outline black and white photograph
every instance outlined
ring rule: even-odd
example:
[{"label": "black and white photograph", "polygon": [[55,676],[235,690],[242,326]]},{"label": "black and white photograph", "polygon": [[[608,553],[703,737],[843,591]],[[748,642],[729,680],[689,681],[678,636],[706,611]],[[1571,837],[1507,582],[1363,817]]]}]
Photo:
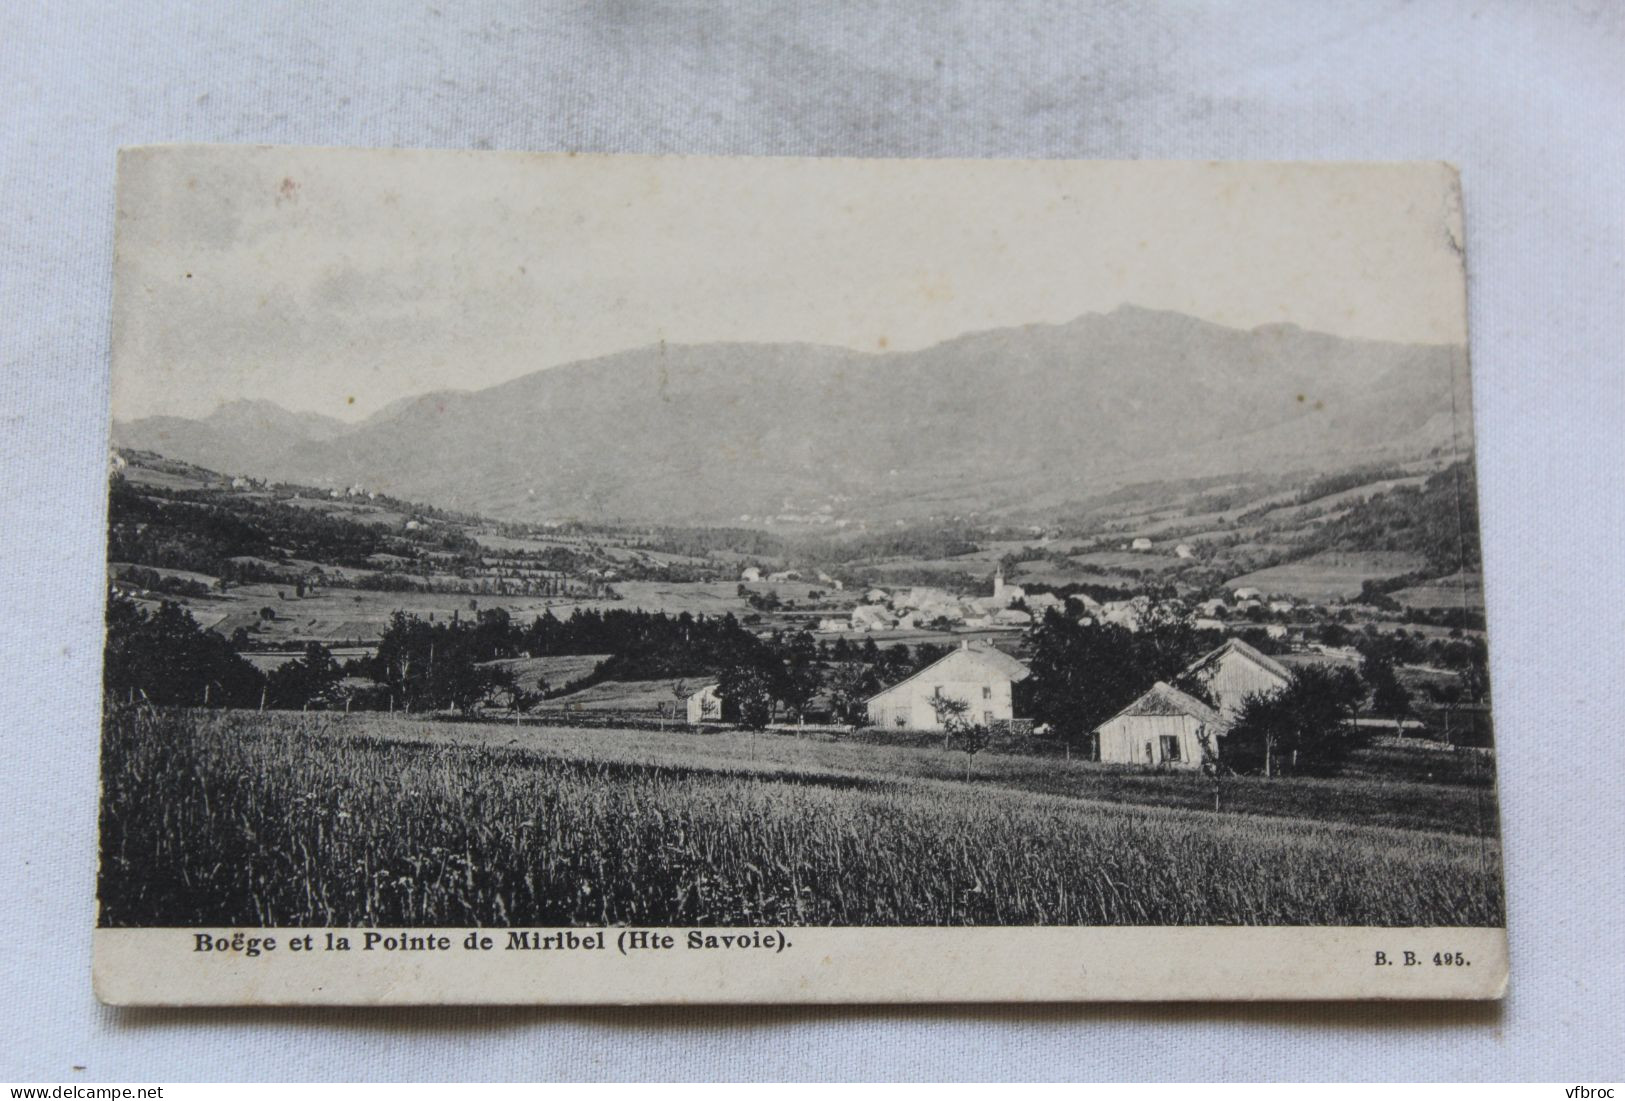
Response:
[{"label": "black and white photograph", "polygon": [[[1406,996],[1497,997],[1505,980],[1503,879],[1466,326],[1460,184],[1449,165],[728,159],[170,146],[121,153],[115,267],[98,930],[163,931],[188,968],[241,954],[244,929],[308,953],[339,933],[370,958],[412,959],[492,939],[498,961],[569,955],[574,999],[596,1000],[589,960],[672,938],[699,971],[660,996],[704,998],[705,951],[827,956],[815,931],[1047,930],[1053,938],[1109,930],[1366,931],[1346,959],[1286,965],[1303,997],[1381,993],[1312,979],[1321,965],[1371,984],[1405,972]],[[1138,967],[1161,998],[1185,989],[1125,947],[1118,988],[1034,981],[1035,996],[1136,996]],[[894,1001],[964,991],[917,975],[897,978]],[[121,1001],[149,971],[98,956]],[[841,965],[805,998],[842,999]]]}]

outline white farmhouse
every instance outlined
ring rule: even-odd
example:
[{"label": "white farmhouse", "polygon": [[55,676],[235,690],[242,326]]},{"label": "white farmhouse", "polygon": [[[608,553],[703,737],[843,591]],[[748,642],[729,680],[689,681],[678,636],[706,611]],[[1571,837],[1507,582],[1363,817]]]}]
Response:
[{"label": "white farmhouse", "polygon": [[1291,673],[1281,664],[1240,639],[1232,638],[1216,649],[1191,664],[1181,675],[1197,678],[1205,687],[1227,720],[1235,717],[1247,696],[1271,694],[1285,688],[1291,680]]},{"label": "white farmhouse", "polygon": [[1188,559],[1194,557],[1194,550],[1189,544],[1181,543],[1174,548],[1174,553],[1176,557],[1183,559]]},{"label": "white farmhouse", "polygon": [[761,568],[755,566],[751,566],[744,569],[740,576],[740,582],[759,582],[762,578]]},{"label": "white farmhouse", "polygon": [[1262,595],[1261,591],[1254,587],[1241,587],[1233,590],[1233,598],[1237,601],[1255,600],[1259,599]]},{"label": "white farmhouse", "polygon": [[987,644],[967,643],[903,681],[872,696],[866,702],[868,721],[873,726],[922,730],[942,730],[942,726],[930,701],[935,693],[967,703],[966,719],[981,726],[1012,719],[1012,685],[1030,675],[1025,664]]},{"label": "white farmhouse", "polygon": [[1136,537],[1130,545],[1130,549],[1139,552],[1147,552],[1152,550],[1153,545],[1151,540],[1146,537]]},{"label": "white farmhouse", "polygon": [[1183,769],[1199,768],[1203,759],[1202,741],[1205,736],[1214,749],[1227,724],[1220,712],[1185,692],[1159,681],[1143,695],[1095,729],[1099,760],[1118,764],[1138,764]]}]

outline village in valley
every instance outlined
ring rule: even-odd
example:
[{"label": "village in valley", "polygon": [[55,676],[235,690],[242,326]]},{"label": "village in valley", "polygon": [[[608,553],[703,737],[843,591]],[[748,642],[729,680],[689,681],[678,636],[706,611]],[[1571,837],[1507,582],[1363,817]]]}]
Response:
[{"label": "village in valley", "polygon": [[[213,842],[186,856],[195,874],[245,861],[257,878],[214,894],[150,892],[119,859],[103,865],[103,905],[113,922],[350,921],[362,910],[405,924],[657,920],[667,922],[1271,922],[1432,924],[1499,921],[1493,746],[1475,519],[1459,525],[1455,505],[1473,500],[1471,464],[1444,454],[1330,474],[1153,482],[1119,489],[1048,524],[1026,516],[851,517],[709,526],[489,519],[347,484],[321,487],[217,470],[124,445],[111,457],[107,666],[109,829],[122,845],[166,844],[134,777],[181,777],[205,761],[248,802],[227,804],[184,785],[164,798],[301,832],[351,834],[398,878],[361,885],[327,862],[308,863],[299,887],[269,888],[278,852]],[[880,869],[965,830],[1026,830],[1021,866],[960,852],[987,891],[942,894]],[[518,894],[474,886],[440,863],[427,891],[423,852],[401,843],[428,819],[453,832],[494,830],[492,813],[516,832],[489,859],[527,882]],[[677,820],[690,847],[650,866],[582,875],[569,837],[596,829],[631,861]],[[1093,878],[1126,855],[1183,869],[1165,890],[1145,864],[1128,895]],[[1245,900],[1213,869],[1239,861],[1254,869]],[[754,838],[770,823],[780,849],[766,881]],[[1052,897],[1027,893],[1030,875],[1069,884]]]},{"label": "village in valley", "polygon": [[[1431,561],[1410,522],[1463,475],[1460,467],[1362,472],[1286,493],[1264,484],[1255,503],[1196,487],[1182,518],[1159,501],[1126,502],[1072,531],[959,524],[823,538],[775,527],[701,530],[498,522],[384,497],[358,486],[330,489],[273,484],[124,448],[112,454],[111,598],[133,618],[182,615],[231,651],[227,669],[152,676],[153,663],[110,664],[110,691],[155,702],[315,711],[424,713],[538,724],[720,725],[881,740],[958,732],[974,747],[1162,769],[1218,769],[1229,729],[1243,718],[1241,737],[1314,743],[1267,767],[1330,769],[1343,751],[1372,740],[1485,751],[1490,744],[1481,597],[1471,561]],[[1332,731],[1256,733],[1249,715],[1303,676],[1323,677],[1343,701]],[[1358,531],[1387,515],[1389,544],[1361,550],[1326,539],[1327,520]],[[439,637],[439,669],[414,652]],[[1147,509],[1158,536],[1136,534]],[[1229,506],[1229,517],[1199,511],[1214,502]]]}]

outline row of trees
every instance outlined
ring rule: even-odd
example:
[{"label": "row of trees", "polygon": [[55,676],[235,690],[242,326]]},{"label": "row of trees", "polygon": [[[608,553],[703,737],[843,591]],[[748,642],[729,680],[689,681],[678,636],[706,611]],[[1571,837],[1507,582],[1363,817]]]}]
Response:
[{"label": "row of trees", "polygon": [[112,697],[169,705],[293,708],[314,706],[370,709],[434,710],[455,707],[465,709],[496,699],[523,711],[541,697],[539,689],[520,688],[507,668],[485,663],[502,644],[506,613],[500,610],[472,619],[432,625],[418,617],[396,614],[376,655],[341,665],[323,644],[308,642],[302,655],[264,674],[241,654],[236,643],[199,627],[188,610],[166,601],[150,612],[116,592],[108,604],[103,683]]},{"label": "row of trees", "polygon": [[[106,685],[116,697],[139,697],[158,704],[291,708],[312,706],[429,711],[493,704],[523,713],[545,698],[604,680],[682,679],[721,674],[720,693],[740,722],[761,727],[781,714],[804,715],[816,693],[827,690],[834,710],[853,721],[861,720],[862,702],[883,684],[903,677],[946,652],[930,644],[881,650],[872,643],[847,648],[833,661],[832,648],[801,629],[758,638],[734,617],[675,616],[631,610],[580,610],[565,621],[547,613],[522,626],[504,608],[491,608],[437,622],[397,611],[383,632],[375,654],[340,664],[326,647],[310,641],[300,657],[264,674],[238,652],[247,637],[232,641],[200,628],[185,607],[167,601],[152,612],[114,592],[107,612]],[[555,687],[535,678],[521,685],[503,658],[573,654],[608,654],[586,678]]]}]

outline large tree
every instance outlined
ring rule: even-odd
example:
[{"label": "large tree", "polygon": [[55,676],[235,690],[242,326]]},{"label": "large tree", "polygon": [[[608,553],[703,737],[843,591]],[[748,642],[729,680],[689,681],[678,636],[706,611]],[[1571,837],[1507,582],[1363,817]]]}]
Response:
[{"label": "large tree", "polygon": [[1375,651],[1366,654],[1361,666],[1361,676],[1371,690],[1371,709],[1378,715],[1399,719],[1409,714],[1411,707],[1410,694],[1398,680],[1393,660],[1385,654]]},{"label": "large tree", "polygon": [[1015,687],[1017,708],[1050,727],[1057,736],[1068,742],[1083,740],[1099,725],[1160,680],[1173,682],[1196,656],[1199,640],[1183,611],[1169,601],[1153,601],[1143,629],[1137,632],[1115,624],[1081,623],[1051,608],[1032,634],[1033,652],[1029,662],[1031,675]]},{"label": "large tree", "polygon": [[833,707],[838,720],[856,726],[867,722],[866,701],[879,690],[880,684],[871,667],[857,662],[849,662],[835,666],[828,681]]},{"label": "large tree", "polygon": [[155,704],[234,706],[257,705],[264,682],[263,676],[237,653],[232,643],[218,634],[201,629],[187,609],[165,601],[151,614],[121,594],[111,594],[106,613],[107,632],[104,650],[104,685],[112,699],[142,699]]},{"label": "large tree", "polygon": [[286,663],[270,673],[267,679],[268,697],[273,706],[287,709],[302,708],[317,700],[325,700],[342,678],[342,672],[328,649],[316,641],[307,643],[303,657]]},{"label": "large tree", "polygon": [[1221,757],[1226,766],[1238,772],[1257,772],[1269,777],[1302,773],[1325,772],[1339,761],[1350,740],[1351,682],[1339,673],[1315,666],[1297,669],[1286,687],[1276,692],[1248,694],[1221,743]]},{"label": "large tree", "polygon": [[744,727],[756,730],[764,729],[773,719],[774,709],[773,683],[771,677],[760,668],[753,665],[735,665],[724,669],[719,676],[717,692],[727,711]]}]

